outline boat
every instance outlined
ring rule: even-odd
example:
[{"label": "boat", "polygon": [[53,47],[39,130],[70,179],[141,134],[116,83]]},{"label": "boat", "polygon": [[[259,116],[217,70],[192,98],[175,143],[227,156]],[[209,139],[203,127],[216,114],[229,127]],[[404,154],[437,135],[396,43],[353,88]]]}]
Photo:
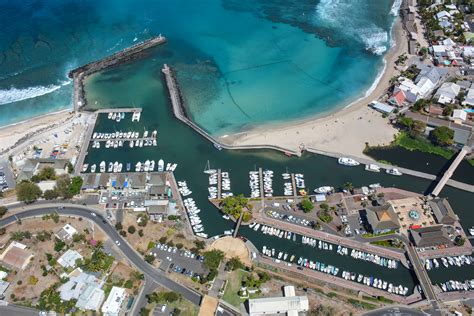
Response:
[{"label": "boat", "polygon": [[118,168],[119,164],[116,160],[113,165],[113,171],[114,173],[118,172]]},{"label": "boat", "polygon": [[394,168],[390,169],[388,169],[387,168],[386,173],[392,175],[399,176],[403,175],[398,169]]},{"label": "boat", "polygon": [[150,163],[149,159],[148,161],[147,159],[144,164],[144,171],[147,172],[149,171]]},{"label": "boat", "polygon": [[329,186],[321,186],[323,187],[319,187],[314,190],[315,194],[316,193],[326,194],[331,192],[335,189],[333,187]]},{"label": "boat", "polygon": [[112,172],[114,167],[114,165],[111,161],[108,166],[108,172]]},{"label": "boat", "polygon": [[86,172],[88,168],[89,165],[88,164],[84,164],[82,170],[82,172]]},{"label": "boat", "polygon": [[166,167],[166,171],[169,171],[171,166],[171,163],[167,163]]},{"label": "boat", "polygon": [[141,171],[141,166],[142,166],[141,162],[137,162],[135,169],[136,173],[137,172]]},{"label": "boat", "polygon": [[128,162],[126,165],[126,170],[127,172],[130,171],[131,167],[131,164]]},{"label": "boat", "polygon": [[106,165],[105,161],[102,161],[99,166],[100,169],[99,169],[101,173],[106,171],[105,170]]},{"label": "boat", "polygon": [[474,236],[474,227],[470,227],[472,228],[469,228],[469,232],[471,236]]},{"label": "boat", "polygon": [[93,164],[91,167],[91,173],[95,173],[96,169],[96,164]]},{"label": "boat", "polygon": [[351,158],[343,157],[342,157],[338,159],[338,163],[342,165],[349,166],[357,166],[361,164],[357,161]]},{"label": "boat", "polygon": [[123,166],[123,164],[121,163],[118,164],[117,172],[120,172],[118,173],[122,172]]},{"label": "boat", "polygon": [[209,174],[214,174],[218,171],[215,169],[211,169],[210,167],[210,163],[208,159],[207,162],[204,172],[204,173]]},{"label": "boat", "polygon": [[376,172],[380,172],[381,168],[378,165],[374,164],[369,164],[365,166],[365,170],[367,171]]},{"label": "boat", "polygon": [[222,146],[221,145],[217,143],[213,143],[213,145],[216,149],[220,151],[221,149],[222,151]]},{"label": "boat", "polygon": [[151,160],[149,168],[150,173],[151,172],[153,172],[155,168],[155,161],[153,160]]},{"label": "boat", "polygon": [[160,159],[158,163],[158,170],[159,172],[163,172],[164,168],[164,163],[163,159]]},{"label": "boat", "polygon": [[107,119],[111,119],[113,114],[112,112],[109,112],[107,117],[109,118]]}]

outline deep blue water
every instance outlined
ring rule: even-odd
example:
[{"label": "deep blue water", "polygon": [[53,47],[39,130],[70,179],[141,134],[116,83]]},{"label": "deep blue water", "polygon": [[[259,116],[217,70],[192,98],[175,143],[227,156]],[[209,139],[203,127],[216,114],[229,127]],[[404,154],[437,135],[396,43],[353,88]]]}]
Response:
[{"label": "deep blue water", "polygon": [[391,11],[394,0],[193,0],[83,1],[61,0],[42,1],[28,0],[22,1],[0,0],[0,126],[57,110],[70,108],[72,87],[66,75],[69,70],[86,62],[100,58],[139,41],[161,33],[170,39],[166,49],[166,60],[178,70],[178,78],[183,90],[190,113],[199,124],[212,133],[221,134],[239,129],[247,125],[320,114],[346,104],[363,95],[372,84],[383,65],[381,53],[390,46],[390,30],[394,18]]}]

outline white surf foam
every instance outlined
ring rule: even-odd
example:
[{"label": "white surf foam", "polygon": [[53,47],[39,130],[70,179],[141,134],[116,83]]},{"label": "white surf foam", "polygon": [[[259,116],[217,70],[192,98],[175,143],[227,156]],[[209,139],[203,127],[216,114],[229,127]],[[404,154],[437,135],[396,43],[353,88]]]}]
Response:
[{"label": "white surf foam", "polygon": [[0,105],[12,103],[24,100],[33,98],[51,93],[59,89],[63,86],[65,86],[71,83],[71,81],[64,81],[59,85],[37,86],[20,89],[13,87],[7,90],[0,90]]},{"label": "white surf foam", "polygon": [[[315,17],[318,23],[329,28],[334,29],[341,34],[364,44],[366,50],[378,55],[381,55],[386,52],[389,39],[389,35],[386,31],[365,19],[361,15],[364,10],[362,1],[360,4],[356,1],[340,0],[321,0],[316,7]],[[395,8],[398,6],[394,3]],[[392,10],[396,10],[392,6]],[[396,2],[402,0],[395,0]],[[361,10],[357,12],[354,10]]]},{"label": "white surf foam", "polygon": [[394,2],[391,9],[390,14],[394,16],[398,16],[401,5],[403,0],[394,0]]}]

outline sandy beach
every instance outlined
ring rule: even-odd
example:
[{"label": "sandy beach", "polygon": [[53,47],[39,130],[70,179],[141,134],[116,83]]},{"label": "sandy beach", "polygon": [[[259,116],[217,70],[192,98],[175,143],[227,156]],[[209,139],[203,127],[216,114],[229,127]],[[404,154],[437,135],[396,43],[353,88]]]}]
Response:
[{"label": "sandy beach", "polygon": [[307,148],[314,148],[323,151],[367,158],[362,152],[366,143],[373,145],[380,145],[389,144],[393,139],[396,131],[381,114],[369,108],[368,104],[372,101],[377,99],[385,93],[391,78],[396,75],[398,71],[395,67],[395,62],[398,56],[408,51],[406,36],[403,31],[401,21],[398,17],[392,29],[392,37],[396,44],[387,53],[384,58],[386,63],[385,70],[376,86],[370,94],[358,100],[341,110],[322,117],[281,124],[269,124],[236,134],[223,136],[218,139],[222,142],[229,145],[260,145],[265,144],[274,145],[297,151],[302,144]]}]

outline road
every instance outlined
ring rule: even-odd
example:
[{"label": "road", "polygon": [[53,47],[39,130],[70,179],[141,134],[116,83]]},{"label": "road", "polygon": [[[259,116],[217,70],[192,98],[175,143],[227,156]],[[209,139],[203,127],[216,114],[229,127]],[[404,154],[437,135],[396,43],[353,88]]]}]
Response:
[{"label": "road", "polygon": [[34,217],[40,217],[53,211],[57,211],[61,215],[78,216],[92,221],[103,230],[108,237],[112,240],[121,242],[118,247],[124,256],[139,270],[155,282],[170,290],[179,293],[194,304],[199,306],[202,298],[200,294],[168,278],[165,273],[158,270],[143,260],[141,256],[119,235],[115,228],[108,223],[101,215],[92,215],[92,213],[96,214],[96,210],[88,208],[83,206],[67,204],[62,204],[63,209],[58,209],[59,205],[52,206],[40,205],[23,206],[24,211],[17,212],[14,216],[10,216],[0,220],[0,227],[6,226],[15,222],[19,219]]},{"label": "road", "polygon": [[365,316],[421,316],[428,315],[428,314],[421,312],[417,310],[408,308],[403,306],[393,306],[389,307],[386,307],[376,310],[363,314]]},{"label": "road", "polygon": [[33,309],[25,307],[13,305],[6,305],[4,306],[0,306],[0,316],[38,316],[39,312],[38,310]]}]

